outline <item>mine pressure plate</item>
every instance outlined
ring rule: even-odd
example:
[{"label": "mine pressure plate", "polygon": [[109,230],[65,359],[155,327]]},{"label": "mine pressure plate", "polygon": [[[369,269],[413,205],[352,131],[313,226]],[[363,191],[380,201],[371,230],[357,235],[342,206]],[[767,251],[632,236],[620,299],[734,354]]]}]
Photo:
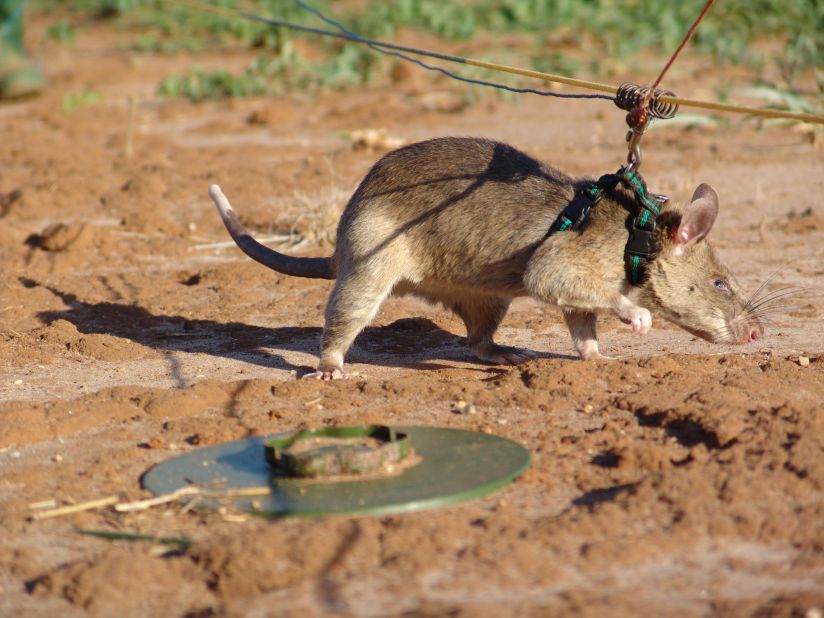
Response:
[{"label": "mine pressure plate", "polygon": [[281,477],[341,479],[345,477],[353,479],[387,477],[418,461],[408,436],[388,426],[373,426],[333,427],[303,430],[285,437],[275,437],[266,442],[264,451],[267,460]]},{"label": "mine pressure plate", "polygon": [[[405,426],[328,427],[246,439],[200,449],[159,464],[143,475],[143,486],[156,495],[172,493],[191,484],[209,491],[210,496],[219,495],[222,489],[238,508],[265,516],[316,516],[330,514],[381,514],[439,507],[482,496],[503,487],[525,471],[530,465],[530,452],[516,442],[489,434],[452,429]],[[249,488],[262,488],[261,495],[236,497]]]}]

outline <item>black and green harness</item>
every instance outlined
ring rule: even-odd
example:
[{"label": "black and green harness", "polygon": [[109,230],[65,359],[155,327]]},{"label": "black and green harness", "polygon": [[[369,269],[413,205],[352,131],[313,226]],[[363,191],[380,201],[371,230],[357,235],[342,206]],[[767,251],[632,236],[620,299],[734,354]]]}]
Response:
[{"label": "black and green harness", "polygon": [[648,263],[656,256],[656,245],[654,234],[661,205],[668,200],[665,196],[650,194],[643,178],[631,165],[622,166],[616,173],[603,175],[595,182],[578,191],[573,199],[560,214],[549,229],[547,236],[560,232],[578,230],[585,222],[590,212],[604,197],[608,192],[616,188],[619,183],[633,194],[637,209],[629,227],[629,236],[625,249],[624,259],[627,278],[631,285],[638,286],[643,282]]}]

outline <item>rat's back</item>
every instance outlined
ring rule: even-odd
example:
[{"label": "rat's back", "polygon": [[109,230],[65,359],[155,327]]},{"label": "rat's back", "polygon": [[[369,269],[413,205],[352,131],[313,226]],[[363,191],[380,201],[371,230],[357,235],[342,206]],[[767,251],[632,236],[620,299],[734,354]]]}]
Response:
[{"label": "rat's back", "polygon": [[552,222],[573,196],[572,179],[506,144],[478,138],[440,138],[410,145],[390,153],[376,163],[353,195],[339,223],[336,257],[339,267],[364,261],[372,263],[402,261],[405,275],[414,280],[424,278],[476,285],[481,281],[496,287],[515,278],[519,284],[525,263],[532,251],[544,238]]}]

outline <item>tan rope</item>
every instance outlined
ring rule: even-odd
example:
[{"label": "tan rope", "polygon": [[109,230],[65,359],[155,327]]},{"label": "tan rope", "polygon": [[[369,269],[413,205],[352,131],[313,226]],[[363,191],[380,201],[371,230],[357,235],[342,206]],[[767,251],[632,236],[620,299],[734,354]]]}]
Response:
[{"label": "tan rope", "polygon": [[[708,101],[704,101],[667,95],[663,95],[658,98],[663,103],[676,104],[681,106],[720,112],[741,114],[766,118],[790,120],[824,125],[824,115],[770,109]],[[546,82],[563,84],[585,89],[613,94],[617,93],[618,87],[597,82],[566,77],[561,75],[509,66],[475,59],[453,56],[454,61],[480,68],[532,78]],[[249,14],[226,8],[203,4],[190,0],[167,0],[167,2],[196,10],[214,13],[229,17],[250,18]],[[443,54],[420,49],[404,47],[404,51],[420,55],[445,59]],[[381,41],[369,41],[380,47]]]},{"label": "tan rope", "polygon": [[[763,117],[793,120],[812,123],[824,124],[824,116],[800,112],[777,110],[699,100],[667,95],[662,95],[658,99],[665,103],[673,103],[680,106]],[[614,86],[597,82],[578,79],[526,69],[466,58],[466,64],[479,67],[541,80],[547,82],[559,83],[611,94],[615,94],[619,88]]]}]

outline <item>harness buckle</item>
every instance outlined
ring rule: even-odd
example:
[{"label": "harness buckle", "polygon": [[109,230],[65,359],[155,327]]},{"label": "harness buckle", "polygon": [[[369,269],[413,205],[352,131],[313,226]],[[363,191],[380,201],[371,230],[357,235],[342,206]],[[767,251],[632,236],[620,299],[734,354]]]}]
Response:
[{"label": "harness buckle", "polygon": [[633,223],[625,249],[625,253],[629,255],[637,256],[648,259],[655,255],[655,251],[654,234],[657,226],[653,223],[650,227],[639,227]]},{"label": "harness buckle", "polygon": [[576,229],[581,226],[588,216],[595,202],[594,202],[585,196],[580,196],[572,202],[564,213],[572,222],[572,229]]},{"label": "harness buckle", "polygon": [[553,223],[549,230],[548,235],[558,232],[576,230],[583,224],[592,208],[594,203],[585,197],[580,195],[575,197]]}]

